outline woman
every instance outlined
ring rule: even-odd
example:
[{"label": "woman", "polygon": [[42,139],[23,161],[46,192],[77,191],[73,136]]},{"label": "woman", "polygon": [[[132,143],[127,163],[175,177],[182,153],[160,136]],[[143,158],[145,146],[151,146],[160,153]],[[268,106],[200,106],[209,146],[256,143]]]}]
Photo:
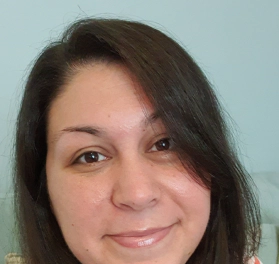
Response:
[{"label": "woman", "polygon": [[247,263],[258,263],[252,257],[256,255],[259,238],[259,214],[257,205],[249,184],[249,178],[241,166],[230,145],[227,131],[217,99],[206,78],[190,56],[174,41],[159,31],[141,23],[120,20],[88,19],[77,22],[68,29],[60,40],[47,47],[38,58],[28,78],[18,119],[16,145],[16,187],[19,224],[23,254],[29,263],[101,263],[200,263],[228,263],[232,264]]}]

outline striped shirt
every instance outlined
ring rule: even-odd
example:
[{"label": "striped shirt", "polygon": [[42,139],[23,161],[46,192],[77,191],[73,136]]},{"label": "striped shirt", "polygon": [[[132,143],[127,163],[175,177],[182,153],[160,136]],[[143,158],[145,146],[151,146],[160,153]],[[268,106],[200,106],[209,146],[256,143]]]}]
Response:
[{"label": "striped shirt", "polygon": [[253,257],[253,258],[249,260],[248,264],[262,264],[262,263],[257,257]]}]

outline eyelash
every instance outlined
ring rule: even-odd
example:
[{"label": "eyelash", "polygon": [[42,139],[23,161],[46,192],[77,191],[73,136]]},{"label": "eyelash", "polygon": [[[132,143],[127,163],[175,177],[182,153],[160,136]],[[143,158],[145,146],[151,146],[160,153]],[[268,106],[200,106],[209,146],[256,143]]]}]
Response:
[{"label": "eyelash", "polygon": [[[89,164],[98,162],[103,161],[109,159],[106,156],[98,152],[94,151],[89,151],[84,153],[77,158],[74,163],[85,164]],[[90,159],[92,159],[92,161],[88,161],[86,160],[87,158]],[[100,157],[103,157],[102,160],[99,160]]]},{"label": "eyelash", "polygon": [[[155,142],[150,150],[151,151],[149,152],[161,151],[167,151],[173,148],[173,143],[171,139],[169,138],[163,138]],[[167,149],[160,149],[162,150],[158,149],[158,148],[162,148],[160,147],[167,147]],[[153,151],[152,150],[153,147],[157,147],[157,149],[157,150],[153,150]],[[168,142],[165,142],[166,141]],[[159,145],[160,144],[162,145]]]},{"label": "eyelash", "polygon": [[[90,164],[99,162],[104,161],[109,159],[110,158],[96,151],[89,151],[80,155],[74,162],[76,164]],[[169,138],[162,138],[154,143],[150,149],[149,152],[153,152],[170,151],[173,147],[173,143],[171,139]],[[91,161],[85,160],[88,158],[93,160],[89,160]],[[157,149],[153,150],[154,146]],[[103,159],[99,160],[100,156]],[[168,149],[161,149],[165,147]]]}]

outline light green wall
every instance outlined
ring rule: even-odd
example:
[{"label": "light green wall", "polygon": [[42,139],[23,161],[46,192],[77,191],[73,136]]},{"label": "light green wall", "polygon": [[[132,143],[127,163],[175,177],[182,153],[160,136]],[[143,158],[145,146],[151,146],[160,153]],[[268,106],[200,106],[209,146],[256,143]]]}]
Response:
[{"label": "light green wall", "polygon": [[204,70],[216,89],[228,111],[237,125],[237,137],[240,143],[241,158],[247,167],[249,171],[279,171],[279,137],[279,107],[277,102],[279,97],[279,1],[275,0],[260,1],[250,0],[237,0],[233,1],[213,0],[209,1],[165,0],[85,0],[35,1],[31,0],[19,1],[0,1],[0,23],[1,28],[0,65],[0,196],[9,191],[11,159],[12,133],[23,82],[28,64],[46,43],[49,38],[54,38],[69,21],[88,15],[125,17],[145,21],[160,28],[164,28],[187,48]]}]

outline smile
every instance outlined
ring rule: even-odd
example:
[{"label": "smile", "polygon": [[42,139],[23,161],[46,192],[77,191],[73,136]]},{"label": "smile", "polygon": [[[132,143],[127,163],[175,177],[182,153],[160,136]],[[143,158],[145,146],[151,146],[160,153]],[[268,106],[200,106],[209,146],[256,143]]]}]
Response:
[{"label": "smile", "polygon": [[153,245],[157,243],[166,237],[171,230],[173,226],[172,224],[171,226],[160,228],[150,229],[142,231],[136,231],[126,232],[118,234],[108,236],[120,245],[129,248],[136,248],[147,247]]}]

